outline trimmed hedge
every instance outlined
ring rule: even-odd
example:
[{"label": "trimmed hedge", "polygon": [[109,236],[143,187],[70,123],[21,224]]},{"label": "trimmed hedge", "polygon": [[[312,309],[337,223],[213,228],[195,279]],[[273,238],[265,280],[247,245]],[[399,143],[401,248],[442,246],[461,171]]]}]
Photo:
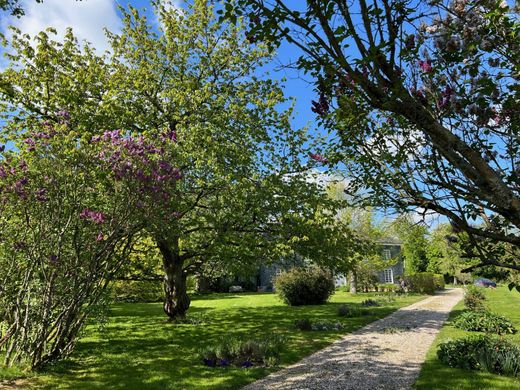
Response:
[{"label": "trimmed hedge", "polygon": [[276,291],[282,300],[287,304],[294,306],[318,304],[324,304],[335,291],[334,281],[331,273],[319,268],[312,267],[310,268],[294,268],[277,276],[274,282]]},{"label": "trimmed hedge", "polygon": [[433,273],[425,272],[404,276],[404,280],[406,285],[409,291],[422,294],[434,294],[436,287],[436,279]]},{"label": "trimmed hedge", "polygon": [[515,334],[517,331],[511,321],[504,317],[491,312],[481,311],[477,312],[469,311],[463,313],[455,319],[454,326],[460,329],[471,331],[475,331],[500,334]]},{"label": "trimmed hedge", "polygon": [[501,338],[491,337],[487,335],[479,335],[460,339],[448,341],[440,344],[437,354],[439,360],[448,366],[472,370],[486,371],[497,374],[502,374],[512,376],[520,376],[520,347],[507,339]]},{"label": "trimmed hedge", "polygon": [[112,282],[111,287],[111,297],[116,302],[161,302],[164,298],[163,282],[159,280],[157,281],[118,281],[120,280]]}]

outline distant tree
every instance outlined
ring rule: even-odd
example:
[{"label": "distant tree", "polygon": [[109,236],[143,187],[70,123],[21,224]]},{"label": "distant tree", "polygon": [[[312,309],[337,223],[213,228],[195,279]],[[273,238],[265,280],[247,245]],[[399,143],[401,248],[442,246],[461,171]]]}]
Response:
[{"label": "distant tree", "polygon": [[410,215],[401,215],[393,222],[391,228],[402,242],[402,254],[405,264],[405,272],[408,273],[424,272],[428,269],[427,246],[428,245],[427,238],[428,228],[421,223],[414,222]]},{"label": "distant tree", "polygon": [[518,261],[500,263],[490,243],[501,242],[520,247],[520,91],[518,87],[520,63],[520,29],[518,5],[492,0],[377,1],[311,0],[296,2],[280,0],[235,0],[226,2],[224,13],[232,21],[238,14],[249,18],[249,37],[252,42],[267,41],[275,46],[284,41],[300,49],[301,55],[295,65],[313,78],[318,96],[311,108],[323,125],[333,133],[329,161],[343,163],[349,177],[351,194],[362,194],[361,201],[405,211],[420,207],[446,216],[457,230],[467,232],[470,243],[464,256],[480,258],[480,265],[495,265],[520,270]]},{"label": "distant tree", "polygon": [[449,274],[454,278],[454,282],[456,283],[456,275],[468,264],[461,258],[462,252],[458,240],[454,242],[453,238],[454,236],[452,226],[448,223],[441,223],[430,232],[426,249],[426,254],[428,261],[427,271],[436,273]]}]

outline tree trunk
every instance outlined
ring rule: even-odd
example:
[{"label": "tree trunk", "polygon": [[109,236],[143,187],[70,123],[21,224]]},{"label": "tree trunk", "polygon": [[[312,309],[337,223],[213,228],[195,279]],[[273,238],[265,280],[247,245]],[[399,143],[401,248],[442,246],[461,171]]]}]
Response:
[{"label": "tree trunk", "polygon": [[351,271],[349,274],[349,279],[350,293],[355,294],[357,293],[357,276],[355,271]]},{"label": "tree trunk", "polygon": [[167,316],[172,320],[185,317],[186,312],[190,305],[190,299],[187,293],[187,284],[186,282],[187,276],[183,269],[184,261],[176,249],[164,241],[159,241],[158,246],[162,255],[164,274],[164,285],[165,297],[163,309]]}]

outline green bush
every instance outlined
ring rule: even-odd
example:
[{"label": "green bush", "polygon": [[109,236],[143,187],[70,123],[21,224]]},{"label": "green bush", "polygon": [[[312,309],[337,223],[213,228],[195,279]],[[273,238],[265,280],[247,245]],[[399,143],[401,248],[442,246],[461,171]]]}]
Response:
[{"label": "green bush", "polygon": [[377,285],[377,290],[381,292],[396,292],[401,287],[393,283],[382,283]]},{"label": "green bush", "polygon": [[337,312],[338,316],[343,317],[348,317],[350,313],[349,307],[346,305],[343,304],[338,307]]},{"label": "green bush", "polygon": [[485,303],[486,298],[485,293],[483,288],[473,285],[469,285],[465,287],[464,298],[464,304],[467,309],[471,311],[482,311],[486,310]]},{"label": "green bush", "polygon": [[161,280],[153,281],[118,281],[120,280],[112,282],[111,287],[111,296],[114,301],[119,302],[159,302],[163,300],[164,296],[163,284]]},{"label": "green bush", "polygon": [[436,287],[434,275],[433,273],[425,272],[420,273],[411,274],[404,277],[405,283],[409,291],[422,294],[434,294]]},{"label": "green bush", "polygon": [[441,274],[433,274],[434,282],[436,290],[444,290],[445,288],[445,280],[443,275]]},{"label": "green bush", "polygon": [[362,307],[363,306],[368,307],[375,307],[380,306],[379,302],[373,299],[367,299],[361,302]]},{"label": "green bush", "polygon": [[209,345],[199,351],[199,356],[205,365],[212,367],[224,367],[232,365],[244,367],[259,366],[273,366],[278,364],[280,353],[286,341],[286,337],[275,334],[271,334],[258,339],[249,339],[242,337],[235,336],[231,337],[226,337],[222,339],[214,345]]},{"label": "green bush", "polygon": [[439,360],[448,366],[472,370],[477,370],[512,376],[520,376],[520,347],[508,340],[503,338],[492,337],[485,335],[479,335],[455,340],[451,340],[440,344],[437,354]]},{"label": "green bush", "polygon": [[330,321],[326,320],[312,321],[307,318],[299,319],[295,320],[294,324],[297,329],[303,331],[335,331],[342,330],[344,327],[342,323],[338,321]]},{"label": "green bush", "polygon": [[460,329],[471,331],[475,331],[500,334],[513,334],[517,331],[513,324],[507,318],[490,312],[482,311],[475,312],[471,311],[463,313],[455,319],[454,326]]},{"label": "green bush", "polygon": [[281,273],[274,281],[275,289],[282,300],[286,303],[292,306],[319,304],[324,304],[335,291],[334,281],[330,272],[317,268],[313,267],[311,268],[295,268],[289,271]]}]

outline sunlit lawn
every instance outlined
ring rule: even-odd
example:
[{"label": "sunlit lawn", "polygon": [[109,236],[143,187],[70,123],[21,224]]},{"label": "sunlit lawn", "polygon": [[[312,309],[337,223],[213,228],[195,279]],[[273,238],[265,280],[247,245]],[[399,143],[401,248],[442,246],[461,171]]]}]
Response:
[{"label": "sunlit lawn", "polygon": [[[453,310],[447,323],[442,329],[428,353],[427,358],[415,387],[418,390],[442,389],[473,390],[507,390],[520,389],[520,379],[502,376],[489,373],[465,370],[447,367],[438,360],[436,354],[438,344],[448,339],[453,339],[479,333],[464,331],[453,327],[450,322],[465,309],[461,301]],[[487,289],[487,305],[493,311],[509,318],[520,331],[520,293],[515,291],[511,292],[505,287],[500,287],[495,290]],[[518,334],[509,337],[520,344],[520,334]]]},{"label": "sunlit lawn", "polygon": [[[383,306],[368,309],[372,315],[356,318],[341,318],[337,316],[337,307],[344,302],[357,305],[372,294],[360,294],[356,296],[343,292],[337,292],[328,304],[319,306],[287,307],[273,294],[216,294],[194,298],[190,310],[193,315],[205,315],[210,321],[204,325],[177,325],[166,323],[160,304],[118,304],[113,306],[104,332],[94,325],[88,326],[73,355],[67,360],[29,379],[36,387],[80,389],[236,389],[278,368],[210,368],[201,364],[196,355],[197,351],[206,344],[214,342],[224,335],[240,335],[244,337],[257,337],[275,332],[285,334],[289,337],[281,358],[281,366],[294,362],[330,343],[341,336],[393,311],[423,298],[419,296],[405,296]],[[340,332],[305,332],[294,330],[293,320],[304,317],[335,320],[341,319],[347,328]],[[0,367],[0,378],[5,378],[18,373],[3,371]]]}]

